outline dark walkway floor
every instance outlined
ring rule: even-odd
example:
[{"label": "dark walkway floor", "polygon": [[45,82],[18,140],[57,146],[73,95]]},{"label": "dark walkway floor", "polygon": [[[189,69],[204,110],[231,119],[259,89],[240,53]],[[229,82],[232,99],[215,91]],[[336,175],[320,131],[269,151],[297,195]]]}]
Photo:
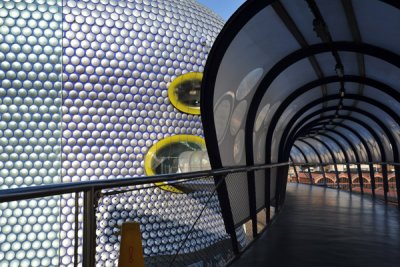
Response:
[{"label": "dark walkway floor", "polygon": [[396,208],[371,201],[368,197],[363,198],[358,195],[352,195],[346,192],[305,185],[289,184],[285,206],[268,232],[258,239],[250,249],[244,253],[240,259],[234,262],[231,266],[237,267],[242,266],[248,267],[257,266],[288,266],[292,267],[299,266],[349,266],[353,267],[357,266],[364,267],[369,266],[380,267],[387,266],[396,267],[400,266],[400,213]]}]

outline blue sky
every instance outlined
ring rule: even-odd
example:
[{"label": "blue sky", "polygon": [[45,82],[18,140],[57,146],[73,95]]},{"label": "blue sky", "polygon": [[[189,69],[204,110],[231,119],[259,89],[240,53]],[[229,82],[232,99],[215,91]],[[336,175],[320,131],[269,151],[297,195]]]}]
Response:
[{"label": "blue sky", "polygon": [[196,0],[200,3],[206,6],[218,14],[223,18],[226,20],[236,11],[241,4],[245,2],[245,0]]}]

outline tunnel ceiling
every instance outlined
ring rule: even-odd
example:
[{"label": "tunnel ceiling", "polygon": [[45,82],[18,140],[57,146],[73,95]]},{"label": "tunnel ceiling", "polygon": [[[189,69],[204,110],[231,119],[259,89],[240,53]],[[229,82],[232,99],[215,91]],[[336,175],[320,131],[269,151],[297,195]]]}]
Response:
[{"label": "tunnel ceiling", "polygon": [[229,19],[212,48],[206,65],[202,87],[201,106],[205,136],[212,166],[217,167],[240,165],[266,164],[291,160],[296,163],[367,162],[399,162],[400,134],[399,122],[400,106],[400,33],[400,1],[356,0],[327,1],[317,0],[297,0],[267,1],[249,0]]}]

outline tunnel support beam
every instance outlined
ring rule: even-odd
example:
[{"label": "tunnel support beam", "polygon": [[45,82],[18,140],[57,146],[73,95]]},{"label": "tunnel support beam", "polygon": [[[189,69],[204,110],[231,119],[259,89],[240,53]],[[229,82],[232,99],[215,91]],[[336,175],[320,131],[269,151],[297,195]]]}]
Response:
[{"label": "tunnel support beam", "polygon": [[319,161],[322,174],[324,182],[324,186],[327,186],[326,181],[326,176],[324,168],[322,159],[316,148],[313,146],[308,142],[304,140],[300,139],[297,140],[301,142],[302,142],[309,146],[314,152],[317,156]]},{"label": "tunnel support beam", "polygon": [[[381,109],[394,119],[396,121],[400,121],[399,116],[394,112],[390,109],[382,104],[372,99],[363,96],[353,95],[346,95],[347,98],[355,99],[367,102]],[[390,130],[379,120],[374,120],[382,129],[385,133],[389,140],[392,144],[393,150],[393,155],[395,162],[399,162],[399,157],[396,142]],[[305,112],[305,111],[319,103],[339,98],[336,96],[330,96],[315,100],[303,107],[297,114],[301,114]],[[371,114],[363,110],[357,108],[351,107],[347,107],[348,111],[349,110],[355,111],[367,116]],[[297,115],[292,118],[288,125],[294,125],[300,115]],[[283,137],[288,135],[289,128],[285,128]],[[397,97],[396,95],[393,96],[397,99],[399,97],[397,93]],[[280,150],[283,141],[281,139]],[[379,143],[379,139],[375,139]],[[390,93],[392,96],[395,93]],[[381,155],[385,155],[382,152]],[[398,198],[400,202],[400,197],[398,197]],[[287,138],[282,138],[285,140]],[[385,193],[387,190],[385,188]],[[303,123],[299,123],[300,125]]]}]

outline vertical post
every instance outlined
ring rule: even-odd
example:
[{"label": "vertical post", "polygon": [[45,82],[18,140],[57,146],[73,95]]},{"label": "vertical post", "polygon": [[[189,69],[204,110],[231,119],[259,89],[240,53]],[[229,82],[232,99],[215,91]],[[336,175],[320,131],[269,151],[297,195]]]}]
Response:
[{"label": "vertical post", "polygon": [[340,181],[339,174],[337,166],[337,164],[335,161],[334,166],[335,173],[336,179],[337,189],[340,189]]},{"label": "vertical post", "polygon": [[394,165],[395,171],[396,188],[397,194],[397,200],[398,208],[400,208],[400,166],[396,165]]},{"label": "vertical post", "polygon": [[221,207],[221,211],[227,233],[231,236],[232,244],[233,251],[235,255],[239,255],[239,248],[235,229],[232,211],[230,204],[227,186],[226,183],[226,177],[224,176],[217,176],[213,179],[215,179],[215,184],[217,187],[217,193],[218,197]]},{"label": "vertical post", "polygon": [[96,231],[95,208],[95,192],[94,188],[89,189],[91,190],[84,191],[84,207],[83,230],[83,267],[95,267],[95,257],[96,235]]},{"label": "vertical post", "polygon": [[280,211],[280,207],[283,205],[285,198],[286,189],[287,179],[287,173],[288,165],[284,165],[286,166],[281,166],[277,167],[277,173],[276,177],[277,180],[275,193],[276,197],[276,204],[275,211],[278,212]]},{"label": "vertical post", "polygon": [[74,228],[75,226],[74,233],[74,267],[77,267],[78,265],[78,249],[79,243],[78,245],[79,239],[78,235],[79,231],[79,221],[78,223],[79,217],[79,192],[75,192],[75,221]]},{"label": "vertical post", "polygon": [[320,167],[322,171],[322,175],[324,180],[324,186],[327,187],[327,181],[326,174],[324,169],[324,165],[321,163],[320,162]]},{"label": "vertical post", "polygon": [[383,162],[382,166],[383,186],[384,184],[384,198],[386,204],[388,201],[387,194],[389,190],[388,179],[387,165],[388,164],[384,163]]},{"label": "vertical post", "polygon": [[307,165],[308,172],[310,181],[310,185],[313,185],[314,183],[312,177],[311,170],[309,165]]},{"label": "vertical post", "polygon": [[265,197],[264,202],[265,200],[266,216],[266,224],[269,224],[270,220],[270,207],[271,203],[270,198],[271,178],[271,168],[267,168],[266,170],[265,168],[265,174],[266,178],[265,185]]},{"label": "vertical post", "polygon": [[360,190],[362,195],[364,193],[363,188],[363,179],[362,174],[361,167],[360,163],[357,163],[357,169],[359,178]]},{"label": "vertical post", "polygon": [[281,206],[282,206],[285,200],[286,195],[287,183],[287,175],[289,167],[289,165],[286,165],[281,167],[281,178],[283,182],[282,181],[281,188],[281,193],[280,202]]},{"label": "vertical post", "polygon": [[248,183],[248,189],[249,205],[250,217],[252,221],[252,227],[253,237],[257,237],[257,220],[256,203],[256,199],[255,180],[255,171],[252,170],[247,173]]},{"label": "vertical post", "polygon": [[[337,174],[336,179],[336,184],[338,188],[336,189],[340,189],[340,179],[339,174]],[[349,168],[347,163],[347,171],[349,171]],[[336,166],[336,170],[338,173],[337,165],[334,166]],[[349,176],[349,180],[350,178],[352,176]],[[341,164],[342,166],[343,168],[343,164]]]},{"label": "vertical post", "polygon": [[352,178],[350,169],[350,165],[347,161],[346,163],[346,166],[348,178],[349,190],[351,193],[352,191]]},{"label": "vertical post", "polygon": [[280,210],[280,189],[281,185],[280,174],[280,168],[278,167],[276,167],[276,173],[275,194],[275,213],[278,213]]},{"label": "vertical post", "polygon": [[296,179],[296,182],[299,183],[299,179],[297,171],[296,166],[297,165],[293,164],[293,167]]},{"label": "vertical post", "polygon": [[375,198],[375,181],[374,170],[373,165],[371,162],[369,165],[369,169],[371,182],[371,186],[372,194],[373,198]]}]

